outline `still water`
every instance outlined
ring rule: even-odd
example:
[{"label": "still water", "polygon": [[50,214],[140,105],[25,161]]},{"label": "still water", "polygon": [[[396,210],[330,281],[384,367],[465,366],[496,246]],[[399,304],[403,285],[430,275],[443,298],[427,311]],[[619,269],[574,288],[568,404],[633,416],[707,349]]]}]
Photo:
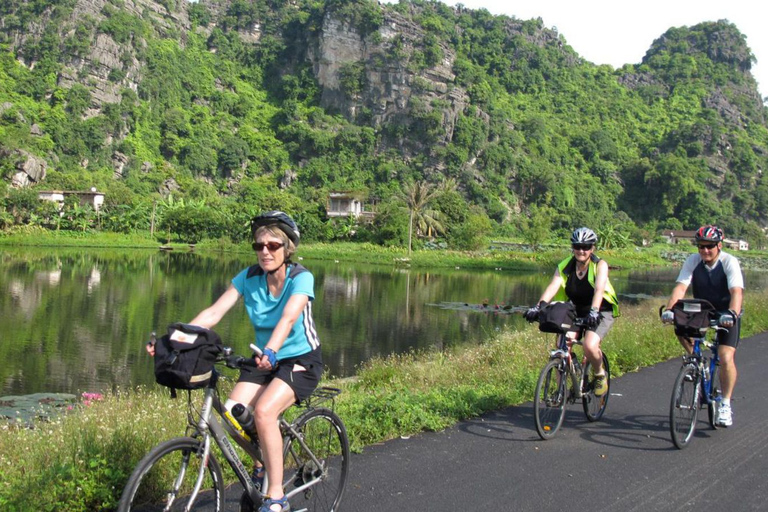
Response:
[{"label": "still water", "polygon": [[[246,256],[216,255],[142,250],[0,249],[0,396],[47,392],[75,393],[104,391],[153,383],[152,362],[143,347],[151,331],[163,332],[169,323],[189,320],[221,294],[238,271],[252,263]],[[518,274],[504,271],[418,270],[395,267],[367,267],[345,263],[303,260],[316,277],[314,314],[323,349],[324,362],[333,376],[352,376],[359,364],[375,356],[484,340],[501,328],[525,328],[521,315],[493,314],[493,304],[527,305],[536,302],[552,271]],[[616,288],[622,295],[658,296],[661,303],[676,275],[675,269],[645,273],[611,274]],[[243,307],[234,307],[215,329],[226,343],[245,355],[254,335]],[[491,313],[440,309],[431,303],[460,302],[474,305],[489,302]]]}]

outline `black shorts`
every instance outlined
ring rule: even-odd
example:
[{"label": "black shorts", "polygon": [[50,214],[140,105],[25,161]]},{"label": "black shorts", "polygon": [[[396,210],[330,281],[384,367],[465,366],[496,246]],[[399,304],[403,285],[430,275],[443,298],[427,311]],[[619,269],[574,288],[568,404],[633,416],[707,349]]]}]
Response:
[{"label": "black shorts", "polygon": [[[320,348],[319,347],[313,351],[296,357],[279,360],[276,368],[266,371],[259,370],[255,368],[242,367],[238,382],[247,382],[262,385],[267,384],[276,378],[285,382],[295,393],[297,403],[309,397],[317,386],[323,371],[323,367]],[[297,366],[305,370],[297,369]]]},{"label": "black shorts", "polygon": [[737,318],[732,327],[728,328],[727,332],[723,330],[718,330],[716,339],[719,345],[729,346],[735,349],[739,343],[740,336],[741,318]]}]

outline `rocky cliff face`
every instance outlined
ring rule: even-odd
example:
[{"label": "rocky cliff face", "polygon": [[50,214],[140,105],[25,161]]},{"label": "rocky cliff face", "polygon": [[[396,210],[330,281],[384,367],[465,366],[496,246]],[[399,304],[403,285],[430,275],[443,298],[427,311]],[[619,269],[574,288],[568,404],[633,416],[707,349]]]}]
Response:
[{"label": "rocky cliff face", "polygon": [[[120,90],[127,88],[136,91],[141,80],[142,64],[137,57],[137,51],[146,45],[139,35],[131,34],[128,41],[118,42],[109,34],[99,30],[100,24],[117,13],[130,15],[147,22],[159,36],[171,36],[175,34],[184,34],[190,27],[185,1],[181,1],[178,10],[173,12],[160,3],[149,0],[125,0],[119,9],[109,0],[78,0],[65,18],[56,21],[61,39],[76,38],[81,46],[87,46],[87,50],[76,54],[63,52],[62,69],[57,77],[57,85],[67,89],[76,83],[86,86],[91,91],[92,106],[84,115],[88,117],[101,113],[102,104],[119,102],[121,97]],[[25,48],[42,37],[47,25],[53,22],[51,8],[36,22],[15,34],[13,38],[13,48],[17,50],[18,60],[28,67],[36,66],[35,57],[26,53]]]},{"label": "rocky cliff face", "polygon": [[[358,121],[365,115],[374,127],[379,127],[399,117],[408,115],[414,98],[418,96],[429,109],[439,103],[445,132],[443,142],[450,141],[457,118],[468,102],[467,92],[454,84],[455,76],[452,71],[455,54],[449,47],[442,47],[443,58],[437,65],[417,70],[410,69],[407,64],[411,57],[419,51],[424,34],[421,28],[397,13],[386,13],[384,22],[375,34],[363,38],[357,30],[331,14],[325,17],[321,32],[309,49],[309,55],[317,79],[322,88],[322,104],[325,108],[343,113],[349,120]],[[357,64],[362,64],[362,89],[353,95],[345,90],[340,79],[346,66]],[[401,49],[396,54],[395,47]]]}]

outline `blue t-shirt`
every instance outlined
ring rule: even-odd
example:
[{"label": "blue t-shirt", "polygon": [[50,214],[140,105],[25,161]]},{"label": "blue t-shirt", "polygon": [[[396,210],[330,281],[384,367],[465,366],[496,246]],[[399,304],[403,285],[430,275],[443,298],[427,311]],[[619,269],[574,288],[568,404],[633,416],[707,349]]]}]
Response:
[{"label": "blue t-shirt", "polygon": [[242,271],[232,279],[232,284],[244,298],[246,310],[255,330],[255,344],[262,349],[266,346],[275,328],[282,316],[286,304],[292,295],[299,294],[307,295],[310,299],[277,354],[277,360],[295,357],[309,352],[321,346],[312,315],[312,302],[314,298],[314,277],[304,266],[292,264],[286,270],[287,276],[280,295],[274,298],[268,290],[267,275],[257,264]]}]

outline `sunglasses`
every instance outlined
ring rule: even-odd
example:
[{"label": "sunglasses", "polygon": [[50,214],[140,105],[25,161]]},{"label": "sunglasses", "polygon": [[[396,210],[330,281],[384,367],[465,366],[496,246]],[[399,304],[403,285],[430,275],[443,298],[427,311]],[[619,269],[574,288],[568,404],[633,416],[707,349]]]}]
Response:
[{"label": "sunglasses", "polygon": [[717,247],[717,244],[701,244],[697,246],[699,250],[711,250]]},{"label": "sunglasses", "polygon": [[578,250],[587,251],[592,249],[593,245],[589,244],[573,244],[572,247],[573,250]]},{"label": "sunglasses", "polygon": [[252,243],[253,249],[257,252],[262,252],[265,247],[267,248],[269,252],[274,252],[283,247],[284,243],[271,241],[266,243],[256,242]]}]

